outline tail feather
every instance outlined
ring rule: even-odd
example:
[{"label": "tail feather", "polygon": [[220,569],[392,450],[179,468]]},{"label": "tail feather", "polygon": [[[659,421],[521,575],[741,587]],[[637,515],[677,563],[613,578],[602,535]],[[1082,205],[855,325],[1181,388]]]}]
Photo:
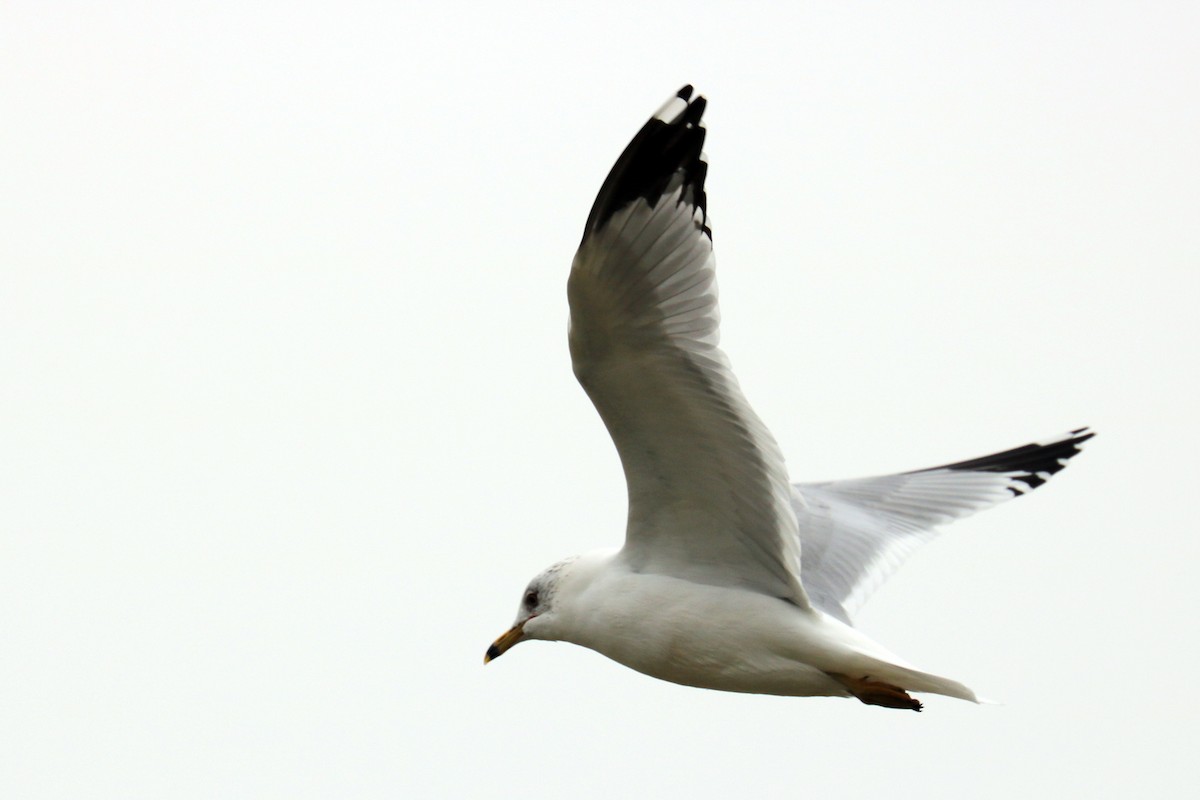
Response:
[{"label": "tail feather", "polygon": [[861,656],[856,659],[855,667],[860,667],[861,675],[851,675],[850,677],[865,679],[891,685],[903,691],[937,694],[977,703],[986,702],[980,700],[972,690],[958,681],[867,656]]},{"label": "tail feather", "polygon": [[908,691],[932,693],[978,703],[979,699],[971,689],[958,681],[928,673],[901,667],[892,667],[892,677],[901,686]]}]

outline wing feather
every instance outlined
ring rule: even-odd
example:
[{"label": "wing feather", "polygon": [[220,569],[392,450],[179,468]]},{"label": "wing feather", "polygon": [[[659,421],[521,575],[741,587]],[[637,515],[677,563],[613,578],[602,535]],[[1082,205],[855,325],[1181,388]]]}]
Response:
[{"label": "wing feather", "polygon": [[714,261],[703,187],[707,169],[702,157],[704,101],[685,87],[636,135],[610,173],[596,199],[567,284],[571,310],[570,345],[575,373],[608,428],[620,456],[629,491],[629,513],[624,556],[632,567],[720,585],[739,585],[808,605],[800,581],[800,543],[782,456],[772,436],[745,400],[719,343],[719,317]]},{"label": "wing feather", "polygon": [[1060,471],[1094,434],[1084,428],[1046,442],[1034,443],[988,456],[927,469],[893,475],[820,483],[794,484],[793,499],[804,550],[802,580],[815,606],[848,622],[869,596],[922,544],[936,537],[936,527],[1029,492]]}]

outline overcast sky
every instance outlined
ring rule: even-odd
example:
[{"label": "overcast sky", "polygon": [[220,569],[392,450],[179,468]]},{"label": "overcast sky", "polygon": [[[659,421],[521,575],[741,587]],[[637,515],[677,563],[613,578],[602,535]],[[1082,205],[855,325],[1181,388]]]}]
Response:
[{"label": "overcast sky", "polygon": [[[1195,789],[1198,531],[1196,527],[1200,254],[1200,16],[1194,3],[797,3],[785,12],[695,0],[685,3],[539,4],[4,2],[0,19],[0,733],[0,796],[16,798],[775,797],[1174,797]],[[960,680],[1003,705],[980,706],[932,696],[920,715],[834,700],[724,695],[655,681],[569,644],[527,643],[484,669],[484,648],[510,624],[526,581],[557,558],[622,541],[626,497],[615,450],[568,367],[565,279],[593,197],[612,162],[648,115],[685,81],[708,97],[709,204],[722,288],[723,341],[750,401],[778,438],[797,481],[931,467],[1092,424],[1100,434],[1066,471],[1032,495],[957,524],[913,558],[864,608],[859,627],[919,667]]]}]

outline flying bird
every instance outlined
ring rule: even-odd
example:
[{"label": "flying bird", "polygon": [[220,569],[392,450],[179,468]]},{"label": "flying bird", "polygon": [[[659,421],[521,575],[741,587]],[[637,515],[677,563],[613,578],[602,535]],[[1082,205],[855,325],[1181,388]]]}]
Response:
[{"label": "flying bird", "polygon": [[589,648],[642,673],[679,684],[718,690],[794,696],[852,696],[867,704],[921,711],[911,692],[938,694],[978,702],[973,691],[956,681],[916,669],[853,627],[852,615],[913,550],[936,535],[936,527],[1033,490],[1062,468],[1094,434],[1085,429],[991,455],[902,474],[818,483],[791,483],[777,442],[748,404],[719,344],[719,317],[710,224],[706,210],[703,112],[707,101],[686,85],[648,120],[620,156],[598,191],[568,281],[570,351],[575,374],[604,422],[618,451],[629,491],[625,546],[564,559],[537,575],[524,589],[515,623],[486,650],[485,664],[524,640],[561,640]]}]

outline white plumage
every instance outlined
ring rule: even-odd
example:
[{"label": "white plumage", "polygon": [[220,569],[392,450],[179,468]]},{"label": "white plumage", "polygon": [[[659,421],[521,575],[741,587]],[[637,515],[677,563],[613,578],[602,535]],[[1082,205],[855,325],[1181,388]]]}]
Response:
[{"label": "white plumage", "polygon": [[646,123],[614,165],[593,206],[567,283],[571,314],[569,342],[575,374],[603,419],[620,454],[630,497],[624,548],[566,559],[537,576],[526,589],[514,626],[488,649],[488,661],[524,639],[560,639],[591,648],[641,672],[678,683],[722,690],[792,695],[853,695],[867,703],[920,710],[908,691],[933,692],[974,701],[974,693],[957,682],[916,670],[850,626],[851,616],[913,549],[934,535],[934,527],[1030,490],[1058,471],[1092,434],[1080,429],[1061,438],[955,464],[897,475],[826,483],[790,484],[779,446],[745,400],[720,344],[714,255],[705,207],[702,113],[706,102],[686,86]]}]

